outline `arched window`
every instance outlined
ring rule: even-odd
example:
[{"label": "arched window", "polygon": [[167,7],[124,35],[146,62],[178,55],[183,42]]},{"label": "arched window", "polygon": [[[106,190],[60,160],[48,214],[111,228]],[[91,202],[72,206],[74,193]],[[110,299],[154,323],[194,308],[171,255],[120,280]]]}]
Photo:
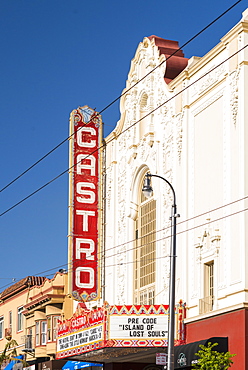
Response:
[{"label": "arched window", "polygon": [[156,202],[153,198],[147,199],[143,196],[142,189],[144,177],[140,185],[138,208],[138,213],[135,226],[135,239],[134,262],[134,300],[135,304],[154,304],[155,296],[155,278],[156,256]]},{"label": "arched window", "polygon": [[[147,120],[146,116],[148,112],[148,95],[145,93],[143,93],[140,100],[140,114],[139,131],[140,139],[142,139],[147,130],[146,129]],[[146,118],[143,118],[144,117]]]}]

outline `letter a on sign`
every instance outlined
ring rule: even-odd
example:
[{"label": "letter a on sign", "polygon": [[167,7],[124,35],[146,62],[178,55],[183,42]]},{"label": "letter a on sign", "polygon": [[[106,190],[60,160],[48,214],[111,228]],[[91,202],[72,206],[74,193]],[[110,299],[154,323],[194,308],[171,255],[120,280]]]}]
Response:
[{"label": "letter a on sign", "polygon": [[98,227],[99,209],[98,205],[99,199],[99,169],[101,156],[99,151],[101,136],[101,116],[86,105],[73,111],[70,118],[70,186],[69,215],[69,271],[71,283],[71,292],[74,299],[81,301],[90,301],[98,299],[100,294],[99,279],[99,265],[98,261],[99,251],[99,242]]}]

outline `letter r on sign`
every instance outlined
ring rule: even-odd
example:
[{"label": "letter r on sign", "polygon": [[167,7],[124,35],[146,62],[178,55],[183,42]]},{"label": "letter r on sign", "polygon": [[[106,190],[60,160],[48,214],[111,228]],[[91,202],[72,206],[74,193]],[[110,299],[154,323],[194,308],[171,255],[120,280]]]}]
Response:
[{"label": "letter r on sign", "polygon": [[[91,239],[76,238],[76,259],[81,259],[81,253],[85,253],[85,258],[88,260],[94,260],[94,255],[91,254],[95,251],[95,244],[93,240]],[[85,248],[81,247],[81,244],[85,244],[89,246],[89,248]]]}]

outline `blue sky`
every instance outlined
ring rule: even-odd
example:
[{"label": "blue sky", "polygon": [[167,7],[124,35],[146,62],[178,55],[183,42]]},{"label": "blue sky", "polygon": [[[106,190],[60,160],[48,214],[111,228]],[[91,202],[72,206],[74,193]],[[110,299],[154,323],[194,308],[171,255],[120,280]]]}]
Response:
[{"label": "blue sky", "polygon": [[[0,190],[62,141],[68,137],[70,112],[80,106],[87,105],[100,111],[118,96],[124,88],[131,61],[138,45],[145,37],[153,34],[168,39],[177,40],[181,46],[219,15],[236,2],[231,0],[219,1],[180,0],[176,1],[158,0],[148,1],[128,0],[124,1],[97,0],[93,1],[77,0],[0,0],[0,48],[1,52],[0,65],[0,107],[1,111],[0,120],[1,129],[0,134]],[[68,175],[64,174],[38,193],[0,217],[0,242],[1,252],[0,291],[14,279],[18,280],[26,276],[39,274],[51,277],[58,268],[65,267],[67,261]],[[13,184],[0,193],[0,214],[63,172],[68,168],[68,143],[66,142],[42,162]],[[222,36],[240,20],[242,13],[248,6],[247,1],[243,0],[212,26],[183,49],[186,57],[203,56],[217,44]],[[119,118],[119,101],[102,114],[105,136],[114,128]]]}]

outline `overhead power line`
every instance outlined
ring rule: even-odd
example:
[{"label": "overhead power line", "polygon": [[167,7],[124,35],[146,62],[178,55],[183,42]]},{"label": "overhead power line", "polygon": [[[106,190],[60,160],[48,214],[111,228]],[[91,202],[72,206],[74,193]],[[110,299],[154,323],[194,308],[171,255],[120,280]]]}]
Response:
[{"label": "overhead power line", "polygon": [[69,139],[67,138],[66,138],[42,157],[29,167],[19,175],[15,178],[9,183],[1,189],[0,188],[0,192],[4,191],[6,189],[20,178],[28,172],[38,164],[52,153],[57,149],[64,143]]},{"label": "overhead power line", "polygon": [[[196,220],[196,219],[204,216],[205,215],[209,215],[224,208],[229,207],[237,203],[245,200],[248,199],[248,194],[247,196],[218,207],[200,214],[181,221],[177,222],[177,226]],[[132,243],[145,237],[151,236],[167,230],[171,229],[171,225],[168,226],[163,228],[159,230],[155,230],[148,233],[140,237],[126,241],[120,244],[116,245],[111,248],[108,248],[108,252],[114,249],[123,247],[124,246],[130,243]],[[198,228],[198,227],[207,225],[210,223],[212,223],[216,220],[211,221],[210,219],[209,221],[205,223],[200,225],[194,226],[194,228]],[[71,234],[68,236],[78,236],[75,234]],[[176,233],[179,234],[180,232]],[[225,218],[224,215],[223,218]]]},{"label": "overhead power line", "polygon": [[[161,63],[154,68],[139,80],[129,88],[112,101],[100,111],[99,110],[98,115],[102,114],[102,113],[110,107],[116,102],[123,96],[136,86],[148,76],[152,73],[164,63],[177,53],[180,50],[186,46],[195,39],[206,30],[231,10],[239,3],[243,0],[239,0],[236,2],[222,13],[216,18],[206,26],[198,32],[186,42],[169,56],[164,59]],[[73,136],[77,131],[74,132],[74,133],[62,141],[47,153],[29,167],[1,189],[0,188],[0,193],[7,189],[10,186],[23,176],[47,157]]]},{"label": "overhead power line", "polygon": [[[203,223],[183,230],[176,233],[177,236],[199,228],[220,221],[247,211],[248,211],[248,207],[236,211],[228,214]],[[181,222],[181,223],[185,223],[194,219],[200,217],[205,214],[214,212],[223,208],[234,204],[240,201],[242,201],[248,198],[248,196],[237,200],[201,214],[188,219]],[[64,267],[68,267],[68,272],[72,271],[72,267],[68,266],[72,264],[72,261],[67,263],[35,274],[33,275],[37,276],[42,275],[49,276],[45,273],[53,271],[60,271],[57,269]],[[132,251],[136,248],[134,247],[127,250],[123,250],[108,256],[104,256],[105,259],[114,257],[121,254]],[[115,263],[110,265],[106,265],[106,267],[114,267],[118,265],[126,265],[135,263],[137,260],[125,262],[119,263]],[[169,235],[155,240],[155,241],[144,244],[148,246],[150,243],[159,242],[171,238],[171,235]],[[125,242],[125,243],[115,246],[107,250],[115,249],[123,246],[135,241],[137,239],[133,239]],[[163,255],[165,256],[155,257],[156,260],[164,258],[169,258],[169,255]],[[0,289],[6,288],[8,286],[12,285],[13,280],[12,282],[1,287]],[[155,233],[159,233],[167,228],[155,231]],[[102,257],[102,254],[103,253],[99,252],[99,261]],[[141,239],[150,234],[146,234],[139,239]],[[144,245],[139,245],[138,248],[140,248]],[[24,278],[22,278],[15,281],[17,282]],[[146,259],[147,262],[150,259]]]},{"label": "overhead power line", "polygon": [[[100,146],[82,159],[79,161],[82,161],[86,159],[97,151],[101,149],[106,145],[110,144],[114,140],[115,140],[120,136],[150,115],[152,114],[166,104],[191,87],[202,79],[225,63],[233,57],[239,53],[247,48],[248,44],[246,45],[228,57],[223,61],[216,65],[211,69],[187,86],[181,90],[149,112],[141,118],[125,129],[117,135],[111,138],[104,144]],[[2,216],[22,203],[43,189],[52,183],[77,165],[76,163],[64,171],[36,190],[0,214]]]},{"label": "overhead power line", "polygon": [[187,45],[191,42],[221,18],[237,5],[237,4],[241,2],[243,0],[239,0],[231,6],[225,11],[222,13],[216,18],[201,30],[192,37],[180,47],[158,65],[139,80],[128,89],[126,90],[114,100],[98,113],[100,114],[103,112],[111,106],[123,96],[129,92],[130,90],[136,86],[148,76],[152,73],[169,59],[173,56],[177,54],[176,53]]},{"label": "overhead power line", "polygon": [[[205,226],[209,226],[209,224],[212,224],[228,218],[239,214],[248,211],[248,207],[242,209],[214,219],[206,221],[206,222],[194,226],[177,232],[176,235],[181,235]],[[117,252],[107,256],[105,255],[104,257],[105,259],[114,257],[135,250],[136,248],[139,249],[150,244],[157,243],[167,239],[171,239],[171,235],[167,235],[158,239],[156,239],[150,242],[147,242],[136,247],[129,248],[128,250],[121,249],[121,251],[118,250]],[[115,246],[107,250],[108,251],[116,249],[122,247],[131,243],[135,242],[137,239],[131,239],[133,240],[131,240],[127,241],[119,245],[115,245]],[[168,255],[163,255],[165,256],[157,257],[156,259],[168,258],[170,256]],[[142,239],[143,239],[152,233],[148,233],[139,238],[138,239]],[[111,265],[105,266],[108,267],[113,267],[119,265],[119,263],[116,263]],[[127,264],[134,263],[138,260],[134,260],[126,263],[121,263],[123,264]],[[161,230],[157,230],[153,232],[157,234],[167,228]],[[102,253],[103,252],[99,251],[99,260],[101,259]],[[187,222],[190,220],[186,220],[183,222]],[[168,229],[171,229],[171,226],[169,226]],[[195,216],[197,217],[195,218],[199,217],[201,216]],[[213,211],[209,211],[210,213]]]},{"label": "overhead power line", "polygon": [[[184,223],[192,221],[207,214],[210,214],[226,207],[229,207],[237,203],[245,200],[248,199],[247,195],[246,197],[244,197],[226,204],[200,214],[189,218],[184,220],[180,222],[178,222],[178,226],[183,224]],[[42,271],[34,274],[35,275],[45,275],[47,277],[46,273],[48,272],[55,271],[53,270],[58,271],[59,268],[67,267],[67,269],[70,263],[66,263],[52,268],[47,270]],[[122,246],[127,245],[136,241],[137,239],[132,239],[124,243],[116,245],[108,249],[108,252],[117,248],[124,247]],[[171,228],[171,226],[167,226],[169,227],[161,228],[163,229],[153,231],[143,236],[138,238],[138,239],[142,239],[145,236],[149,236],[156,233],[157,234],[161,232]],[[9,283],[1,287],[0,288],[1,289],[11,285],[14,279],[16,282],[22,279],[12,278],[14,277],[8,278],[0,278],[0,280],[12,280],[11,283]],[[193,228],[196,228],[201,227],[206,225],[210,225],[208,224],[214,222],[217,220],[214,220],[210,222],[209,221],[204,224],[198,225]],[[101,250],[98,254],[99,254],[99,258],[101,258],[102,254]],[[110,257],[114,256],[115,255],[111,255]],[[245,211],[246,209],[242,210]],[[163,238],[166,239],[167,237]],[[188,231],[190,230],[185,230]]]}]

